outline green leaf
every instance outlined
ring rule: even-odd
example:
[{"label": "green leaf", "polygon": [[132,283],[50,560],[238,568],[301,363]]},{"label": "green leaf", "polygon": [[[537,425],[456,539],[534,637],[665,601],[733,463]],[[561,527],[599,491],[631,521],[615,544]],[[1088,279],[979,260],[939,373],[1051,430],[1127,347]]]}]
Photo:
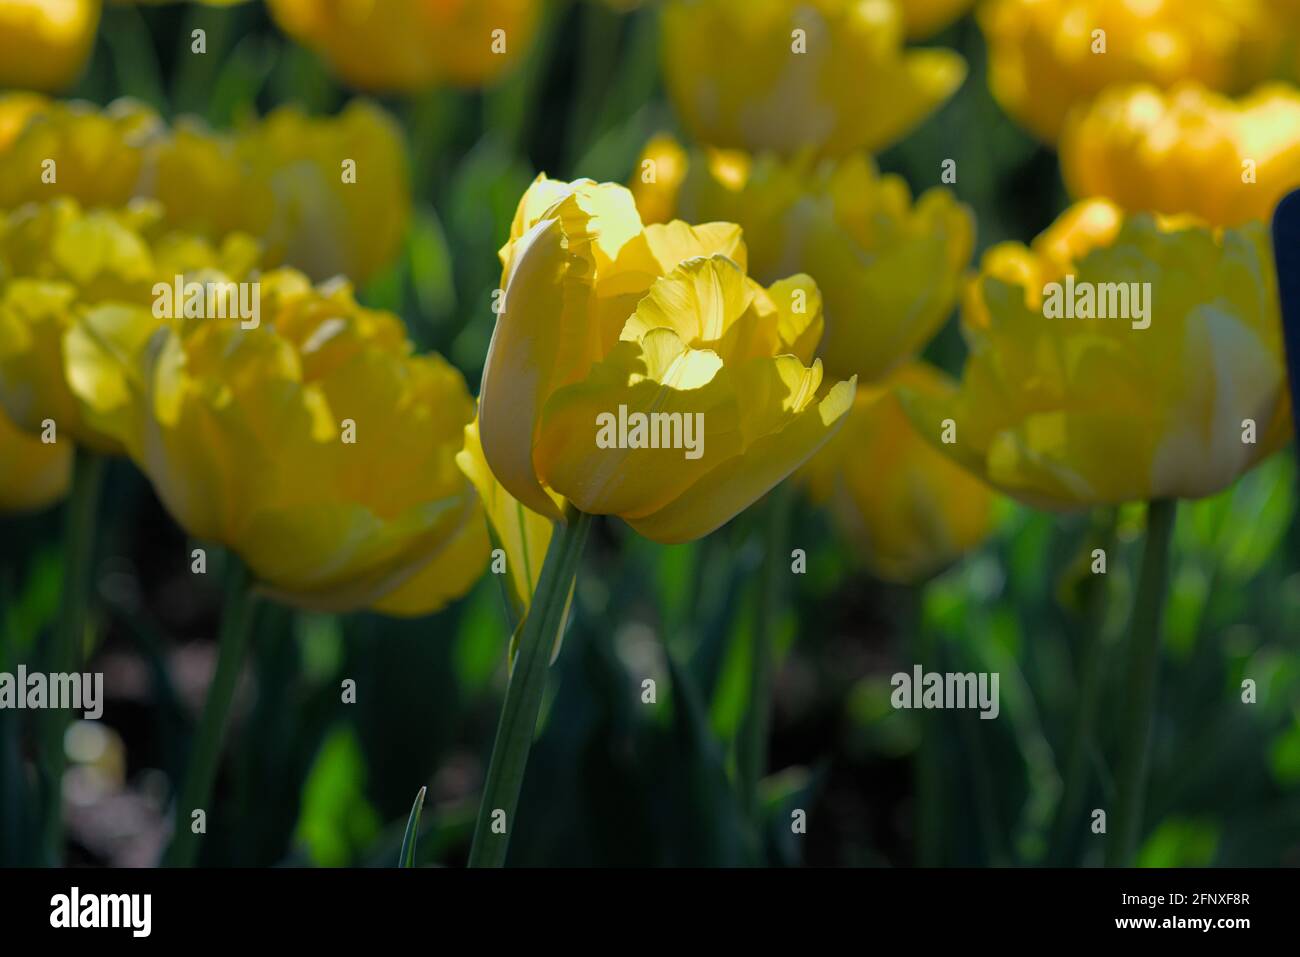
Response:
[{"label": "green leaf", "polygon": [[415,851],[420,818],[427,788],[423,785],[417,794],[410,813],[406,827],[399,859],[399,867],[415,867]]}]

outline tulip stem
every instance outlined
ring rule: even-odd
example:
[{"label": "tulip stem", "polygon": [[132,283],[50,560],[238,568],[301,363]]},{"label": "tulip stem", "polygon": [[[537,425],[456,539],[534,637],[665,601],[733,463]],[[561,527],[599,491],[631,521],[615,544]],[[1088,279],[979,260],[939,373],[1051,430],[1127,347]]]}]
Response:
[{"label": "tulip stem", "polygon": [[1162,629],[1163,612],[1167,589],[1170,544],[1176,513],[1176,499],[1155,500],[1148,504],[1146,538],[1130,626],[1125,667],[1127,682],[1121,728],[1123,743],[1118,781],[1118,804],[1114,820],[1117,830],[1107,843],[1106,864],[1113,867],[1130,865],[1141,834]]},{"label": "tulip stem", "polygon": [[[1071,835],[1084,832],[1078,817],[1087,789],[1087,754],[1095,742],[1094,731],[1102,682],[1103,634],[1107,609],[1107,575],[1090,573],[1083,586],[1083,619],[1081,631],[1081,674],[1074,722],[1065,769],[1061,799],[1056,812],[1049,862],[1061,867],[1075,843]],[[1109,560],[1115,545],[1117,512],[1114,508],[1106,507],[1095,510],[1088,549],[1101,549]]]},{"label": "tulip stem", "polygon": [[793,503],[793,489],[783,482],[770,493],[766,505],[767,526],[763,545],[764,549],[751,651],[749,703],[738,744],[737,761],[741,787],[741,806],[750,819],[757,840],[756,851],[761,851],[761,811],[760,784],[766,770],[770,728],[770,716],[774,663],[774,631],[781,613],[784,590],[782,570],[787,560],[786,542]]},{"label": "tulip stem", "polygon": [[538,583],[523,624],[491,754],[468,863],[470,867],[498,867],[504,864],[526,766],[540,710],[554,642],[565,621],[565,612],[592,517],[569,506],[564,522],[557,523],[548,548]]},{"label": "tulip stem", "polygon": [[194,740],[182,787],[175,805],[175,817],[172,840],[163,860],[164,867],[192,867],[198,854],[198,835],[193,831],[192,813],[200,808],[206,812],[215,776],[223,738],[239,674],[245,658],[253,628],[256,600],[247,570],[242,563],[232,557],[233,567],[229,578],[218,642],[217,664]]},{"label": "tulip stem", "polygon": [[[93,586],[93,567],[96,515],[102,484],[105,461],[102,456],[79,447],[75,452],[70,493],[65,505],[62,598],[58,625],[54,633],[50,669],[57,673],[80,672],[86,637]],[[43,835],[43,845],[50,865],[61,863],[63,847],[62,779],[65,766],[64,737],[69,722],[66,710],[50,709],[46,714],[43,743],[46,760],[46,804]]]}]

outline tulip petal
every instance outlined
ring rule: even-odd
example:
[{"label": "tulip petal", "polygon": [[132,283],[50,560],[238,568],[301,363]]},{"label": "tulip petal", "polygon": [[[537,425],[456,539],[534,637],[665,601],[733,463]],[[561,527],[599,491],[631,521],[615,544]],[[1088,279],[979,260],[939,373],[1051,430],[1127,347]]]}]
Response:
[{"label": "tulip petal", "polygon": [[541,219],[511,247],[505,282],[505,306],[496,323],[486,359],[480,394],[480,425],[485,457],[503,486],[524,505],[553,520],[562,520],[562,511],[542,487],[533,464],[532,445],[543,397],[549,393],[562,350],[571,349],[575,339],[584,351],[591,331],[582,315],[575,315],[574,298],[584,299],[589,288],[569,275],[581,269],[581,261],[569,253],[559,219]]},{"label": "tulip petal", "polygon": [[497,542],[506,553],[506,568],[514,604],[521,617],[526,612],[537,584],[553,530],[552,521],[525,507],[504,489],[490,470],[482,449],[478,421],[475,420],[464,429],[464,447],[456,456],[457,463],[476,489]]},{"label": "tulip petal", "polygon": [[754,502],[813,455],[840,427],[852,406],[857,379],[837,383],[822,400],[809,404],[778,432],[760,438],[742,454],[727,459],[660,510],[628,521],[635,530],[648,538],[663,543],[679,543],[700,537],[716,529]]},{"label": "tulip petal", "polygon": [[[534,456],[549,485],[569,498],[580,509],[589,513],[629,515],[658,509],[706,473],[714,464],[740,451],[742,440],[735,387],[716,352],[689,349],[672,329],[660,328],[650,330],[640,342],[620,342],[584,381],[559,391],[547,401]],[[684,447],[688,431],[701,454],[691,459]],[[634,433],[636,415],[647,417],[639,440]],[[652,442],[658,447],[625,447],[622,440]],[[601,447],[602,436],[613,440],[609,447]],[[697,423],[702,423],[702,435],[695,431]]]}]

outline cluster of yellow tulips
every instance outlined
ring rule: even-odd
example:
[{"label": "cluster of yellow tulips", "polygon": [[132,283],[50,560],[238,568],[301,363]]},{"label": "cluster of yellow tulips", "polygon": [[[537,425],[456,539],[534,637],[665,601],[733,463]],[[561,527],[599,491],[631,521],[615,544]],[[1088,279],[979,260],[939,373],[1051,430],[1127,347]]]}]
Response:
[{"label": "cluster of yellow tulips", "polygon": [[[1254,0],[991,0],[980,7],[995,99],[1038,138],[1059,144],[1066,183],[1078,202],[1032,243],[993,246],[970,276],[977,224],[961,197],[957,168],[935,160],[936,183],[918,196],[872,158],[937,111],[965,80],[966,63],[951,50],[915,46],[971,7],[961,0],[668,0],[661,12],[664,81],[684,135],[651,138],[625,185],[538,177],[522,196],[504,246],[497,315],[476,403],[460,372],[439,355],[418,353],[398,316],[359,304],[351,289],[390,263],[405,238],[410,206],[405,142],[392,118],[362,100],[326,120],[287,107],[221,132],[123,100],[103,109],[22,92],[0,99],[0,508],[37,509],[65,496],[79,458],[128,456],[191,537],[228,546],[267,595],[302,609],[424,615],[466,594],[501,547],[515,606],[524,617],[483,808],[512,814],[549,657],[566,615],[588,517],[610,514],[657,543],[685,542],[712,533],[789,476],[830,514],[867,569],[892,582],[924,582],[992,532],[996,490],[1034,507],[1064,509],[1204,496],[1222,489],[1286,441],[1291,429],[1270,248],[1262,220],[1300,176],[1300,94],[1283,84],[1246,91],[1285,61],[1282,39]],[[540,19],[532,1],[355,4],[270,0],[272,18],[353,87],[382,92],[491,82],[525,54]],[[0,83],[57,91],[81,70],[95,33],[99,3],[0,2]],[[1043,318],[1042,287],[1069,274],[1084,281],[1150,283],[1154,314],[1149,326]],[[704,416],[699,457],[648,447],[601,448],[593,438],[600,415],[620,411]],[[157,285],[256,285],[261,319],[255,326],[157,308]],[[969,356],[958,381],[920,357],[959,303]],[[500,862],[505,850],[481,815],[474,861]]]}]

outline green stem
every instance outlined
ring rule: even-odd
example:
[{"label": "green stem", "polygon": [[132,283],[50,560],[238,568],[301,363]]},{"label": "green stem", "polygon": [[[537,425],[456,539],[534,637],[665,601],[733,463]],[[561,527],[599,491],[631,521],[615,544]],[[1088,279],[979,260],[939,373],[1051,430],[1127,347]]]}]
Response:
[{"label": "green stem", "polygon": [[774,632],[782,610],[784,576],[788,554],[786,543],[793,503],[793,487],[784,482],[771,492],[766,504],[767,520],[756,619],[754,623],[750,668],[749,706],[741,730],[737,754],[737,767],[741,784],[740,802],[756,834],[760,826],[760,783],[765,774],[770,732],[770,714],[774,667]]},{"label": "green stem", "polygon": [[1140,837],[1146,787],[1163,617],[1169,569],[1169,552],[1176,511],[1176,500],[1156,500],[1148,505],[1146,539],[1129,633],[1126,664],[1127,682],[1121,731],[1123,743],[1118,781],[1118,805],[1113,822],[1117,829],[1107,844],[1106,862],[1108,866],[1130,866]]},{"label": "green stem", "polygon": [[165,867],[193,867],[198,851],[197,835],[193,831],[191,818],[193,810],[206,808],[214,781],[223,738],[239,674],[248,649],[256,603],[247,571],[236,559],[227,591],[218,643],[217,665],[193,744],[183,784],[175,805],[175,819],[172,840],[163,860]]},{"label": "green stem", "polygon": [[[943,730],[940,711],[925,710],[918,716],[921,734],[916,767],[916,805],[915,844],[918,866],[935,867],[941,864],[944,831],[943,796]],[[923,671],[940,671],[942,663],[942,652],[937,633],[926,625],[924,606],[925,586],[913,586],[908,588],[907,603],[908,623],[914,630],[913,639],[917,663],[921,664]]]},{"label": "green stem", "polygon": [[[1049,863],[1059,866],[1064,865],[1074,843],[1072,835],[1082,832],[1079,816],[1087,790],[1087,755],[1095,740],[1094,733],[1100,695],[1103,654],[1102,640],[1107,608],[1107,575],[1091,573],[1084,586],[1084,608],[1082,634],[1082,664],[1079,692],[1063,782],[1062,797],[1057,807]],[[1091,549],[1102,548],[1109,562],[1115,546],[1117,511],[1113,508],[1102,508],[1095,511],[1092,533],[1090,537]]]},{"label": "green stem", "polygon": [[[579,559],[591,524],[591,516],[569,507],[565,522],[557,523],[551,539],[531,606],[523,623],[514,664],[507,687],[482,796],[469,859],[470,867],[498,867],[504,864],[524,774],[542,702],[551,655],[557,635],[564,624],[565,611],[577,571]],[[493,829],[500,821],[505,829]]]},{"label": "green stem", "polygon": [[[101,455],[78,448],[75,455],[70,493],[65,505],[64,524],[63,580],[59,621],[55,632],[49,668],[52,672],[69,673],[80,671],[84,652],[93,586],[93,567],[96,519],[105,463]],[[47,861],[54,867],[61,862],[63,849],[62,780],[65,766],[64,737],[69,721],[69,712],[50,708],[44,722],[44,737],[46,800],[42,843]]]}]

